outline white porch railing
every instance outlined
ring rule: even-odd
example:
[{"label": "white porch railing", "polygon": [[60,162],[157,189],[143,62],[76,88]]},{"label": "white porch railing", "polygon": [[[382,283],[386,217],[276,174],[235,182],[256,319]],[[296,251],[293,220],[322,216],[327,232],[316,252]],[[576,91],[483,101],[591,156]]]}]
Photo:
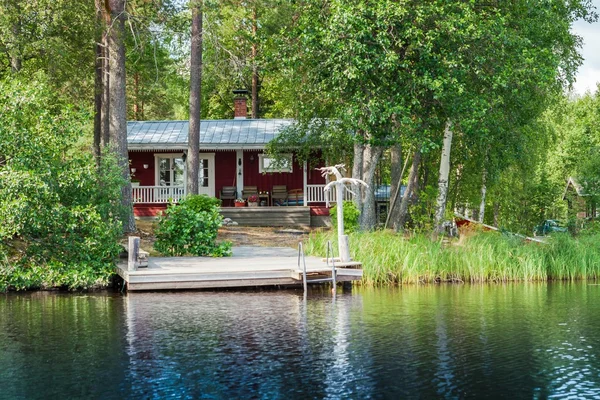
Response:
[{"label": "white porch railing", "polygon": [[185,196],[185,190],[184,186],[132,186],[132,197],[134,203],[167,203],[171,200],[174,201],[178,201]]},{"label": "white porch railing", "polygon": [[[171,200],[178,201],[185,196],[185,190],[184,186],[132,186],[132,197],[134,203],[167,203]],[[335,191],[330,191],[327,195],[324,190],[325,185],[307,185],[305,195],[306,205],[313,203],[326,203],[328,198],[329,202],[333,204],[336,200],[336,195]],[[344,190],[344,200],[352,200],[354,196],[349,192]]]},{"label": "white porch railing", "polygon": [[[306,185],[306,204],[315,203],[323,203],[327,202],[327,200],[331,203],[335,203],[336,199],[336,194],[335,189],[326,194],[324,190],[325,185]],[[344,200],[353,200],[353,195],[345,189],[344,194]]]}]

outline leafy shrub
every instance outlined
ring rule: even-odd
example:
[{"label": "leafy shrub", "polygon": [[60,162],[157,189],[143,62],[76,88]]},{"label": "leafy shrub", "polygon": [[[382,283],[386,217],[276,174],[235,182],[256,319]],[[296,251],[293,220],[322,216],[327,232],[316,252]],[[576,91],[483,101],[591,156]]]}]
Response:
[{"label": "leafy shrub", "polygon": [[187,255],[220,257],[231,255],[231,242],[216,244],[218,230],[223,220],[218,207],[219,201],[203,195],[189,196],[177,204],[170,204],[159,220],[156,235],[157,239],[154,245],[156,250],[166,255],[177,256]]},{"label": "leafy shrub", "polygon": [[188,206],[193,210],[197,212],[205,211],[210,212],[216,208],[218,209],[221,205],[221,200],[217,198],[211,197],[204,195],[198,195],[194,196],[189,196],[179,204],[184,203]]},{"label": "leafy shrub", "polygon": [[581,236],[591,236],[595,235],[600,236],[600,221],[596,220],[587,220],[589,221],[584,221],[583,226],[583,227],[580,232],[579,232]]},{"label": "leafy shrub", "polygon": [[0,151],[0,155],[11,155],[2,159],[0,169],[0,290],[66,286],[70,288],[83,288],[95,285],[105,285],[114,271],[114,263],[120,251],[117,238],[121,235],[120,214],[120,189],[122,181],[115,157],[106,152],[100,166],[96,165],[90,152],[83,152],[75,147],[89,119],[87,114],[75,111],[51,91],[41,75],[36,81],[24,83],[16,79],[0,81]]},{"label": "leafy shrub", "polygon": [[[353,201],[344,201],[343,213],[344,215],[344,228],[346,233],[356,232],[359,228],[359,224],[358,220],[360,213]],[[333,226],[336,227],[337,225],[337,204],[331,208],[330,213],[331,218]]]}]

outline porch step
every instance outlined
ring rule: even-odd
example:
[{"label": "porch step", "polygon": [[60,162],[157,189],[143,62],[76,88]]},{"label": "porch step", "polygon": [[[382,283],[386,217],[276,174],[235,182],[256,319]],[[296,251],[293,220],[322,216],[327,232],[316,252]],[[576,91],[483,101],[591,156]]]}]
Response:
[{"label": "porch step", "polygon": [[310,207],[278,206],[273,207],[221,207],[221,213],[224,218],[230,218],[241,226],[284,226],[306,227],[310,226]]}]

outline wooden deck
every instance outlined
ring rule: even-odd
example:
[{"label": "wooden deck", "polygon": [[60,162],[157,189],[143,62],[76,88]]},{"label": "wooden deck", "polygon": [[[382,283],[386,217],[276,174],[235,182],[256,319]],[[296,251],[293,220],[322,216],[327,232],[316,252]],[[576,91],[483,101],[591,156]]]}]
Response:
[{"label": "wooden deck", "polygon": [[230,218],[241,226],[276,226],[309,227],[311,223],[310,211],[310,207],[296,206],[276,206],[272,207],[221,207],[221,213],[224,218]]},{"label": "wooden deck", "polygon": [[[298,269],[297,251],[291,248],[263,247],[235,247],[232,258],[190,257],[150,258],[147,268],[140,268],[135,271],[127,271],[126,263],[119,265],[117,272],[127,283],[127,289],[131,291],[148,290],[197,289],[284,285],[302,285],[302,268]],[[331,269],[321,258],[306,256],[307,281],[331,276]],[[359,261],[340,265],[336,264],[337,281],[353,281],[362,279],[362,270]]]}]

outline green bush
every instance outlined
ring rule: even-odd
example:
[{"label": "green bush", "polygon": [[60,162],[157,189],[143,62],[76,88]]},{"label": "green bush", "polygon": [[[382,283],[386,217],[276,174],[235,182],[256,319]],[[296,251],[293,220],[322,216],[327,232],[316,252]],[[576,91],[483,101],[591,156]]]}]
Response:
[{"label": "green bush", "polygon": [[156,235],[157,239],[154,245],[155,249],[165,255],[176,256],[190,255],[219,257],[231,255],[231,242],[217,243],[216,241],[218,230],[223,220],[218,207],[219,200],[213,199],[203,195],[198,196],[189,196],[177,204],[170,204],[159,220]]},{"label": "green bush", "polygon": [[120,251],[118,239],[121,234],[120,215],[120,188],[123,181],[114,158],[107,151],[98,169],[90,151],[81,151],[76,145],[89,121],[89,115],[74,110],[49,89],[41,75],[33,82],[22,82],[17,79],[0,81],[0,179],[0,290],[54,287],[84,288],[96,285],[106,285],[114,270],[114,263]]},{"label": "green bush", "polygon": [[[353,201],[344,201],[343,213],[344,215],[344,229],[346,233],[356,232],[359,228],[359,223],[358,221],[360,213]],[[333,226],[337,228],[337,204],[331,208],[330,213],[331,218]]]},{"label": "green bush", "polygon": [[210,212],[214,210],[214,209],[218,209],[221,205],[221,200],[217,198],[211,197],[204,195],[197,195],[195,196],[188,196],[183,202],[195,212],[203,212],[201,211]]}]

